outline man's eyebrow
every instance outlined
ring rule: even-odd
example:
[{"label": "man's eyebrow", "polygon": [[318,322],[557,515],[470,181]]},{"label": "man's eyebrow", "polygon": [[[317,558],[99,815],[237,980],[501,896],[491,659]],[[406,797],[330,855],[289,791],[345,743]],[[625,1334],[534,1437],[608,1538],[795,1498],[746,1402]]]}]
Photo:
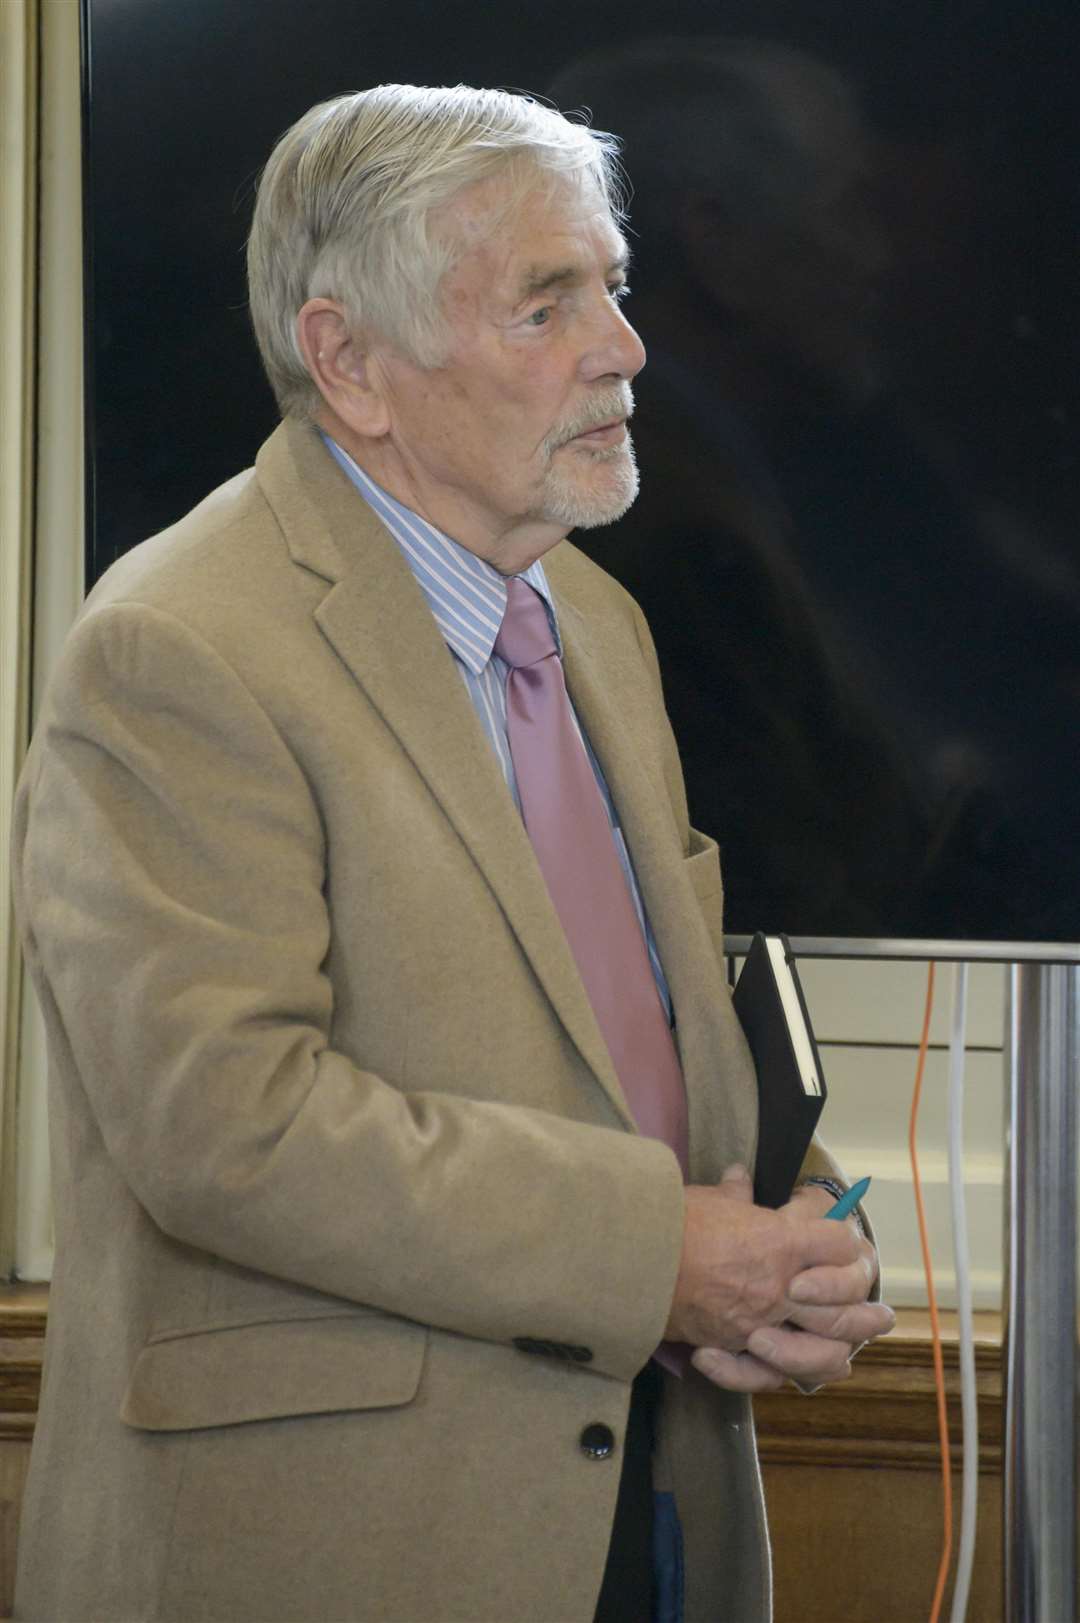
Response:
[{"label": "man's eyebrow", "polygon": [[[579,264],[559,267],[532,265],[526,269],[519,284],[517,304],[523,303],[541,293],[564,287],[579,285],[586,279],[587,273]],[[630,259],[629,249],[624,249],[619,252],[610,263],[605,273],[606,277],[625,275]]]}]

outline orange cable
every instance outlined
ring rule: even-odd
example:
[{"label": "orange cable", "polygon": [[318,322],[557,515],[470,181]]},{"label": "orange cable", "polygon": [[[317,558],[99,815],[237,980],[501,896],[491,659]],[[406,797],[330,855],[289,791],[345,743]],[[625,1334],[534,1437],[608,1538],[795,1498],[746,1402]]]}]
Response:
[{"label": "orange cable", "polygon": [[927,994],[910,1118],[909,1147],[921,1249],[928,1296],[936,1393],[943,1494],[943,1545],[929,1623],[938,1623],[946,1583],[951,1562],[953,1529],[952,1520],[951,1454],[949,1440],[941,1337],[925,1213],[919,1175],[916,1142],[916,1131],[933,1005],[935,964],[931,961],[928,967]]}]

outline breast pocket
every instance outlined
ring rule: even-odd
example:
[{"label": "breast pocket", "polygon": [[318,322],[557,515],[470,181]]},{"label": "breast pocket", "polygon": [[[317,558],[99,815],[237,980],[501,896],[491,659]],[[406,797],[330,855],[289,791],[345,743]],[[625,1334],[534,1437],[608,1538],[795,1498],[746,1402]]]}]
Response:
[{"label": "breast pocket", "polygon": [[121,1419],[134,1428],[153,1431],[178,1431],[329,1412],[392,1407],[409,1403],[418,1391],[428,1335],[423,1326],[374,1314],[350,1314],[198,1328],[166,1334],[148,1341],[137,1357],[121,1409]]},{"label": "breast pocket", "polygon": [[705,920],[714,949],[720,959],[724,953],[723,914],[723,888],[717,842],[692,828],[690,834],[690,850],[684,861],[684,870],[689,878],[700,909]]}]

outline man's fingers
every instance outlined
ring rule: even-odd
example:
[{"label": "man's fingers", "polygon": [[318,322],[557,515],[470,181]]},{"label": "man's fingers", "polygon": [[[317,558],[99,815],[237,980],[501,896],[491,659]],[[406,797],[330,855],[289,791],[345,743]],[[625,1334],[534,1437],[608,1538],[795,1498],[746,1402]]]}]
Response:
[{"label": "man's fingers", "polygon": [[845,1379],[850,1375],[851,1343],[845,1340],[833,1340],[801,1330],[773,1326],[766,1329],[755,1330],[749,1338],[747,1348],[755,1357],[784,1375],[804,1384],[818,1384]]},{"label": "man's fingers", "polygon": [[789,1299],[801,1305],[842,1305],[866,1300],[877,1276],[877,1256],[869,1246],[862,1246],[855,1260],[842,1266],[828,1265],[811,1266],[799,1274],[792,1282],[788,1290]]},{"label": "man's fingers", "polygon": [[695,1351],[691,1360],[694,1367],[716,1385],[736,1392],[749,1393],[777,1390],[783,1385],[785,1377],[782,1372],[772,1368],[747,1352],[731,1353],[719,1348],[702,1348]]},{"label": "man's fingers", "polygon": [[851,1224],[822,1219],[806,1220],[789,1206],[783,1210],[795,1224],[803,1269],[823,1267],[843,1268],[853,1263],[864,1250],[872,1254],[873,1249],[862,1240]]},{"label": "man's fingers", "polygon": [[862,1303],[844,1307],[796,1307],[788,1315],[788,1320],[803,1330],[838,1341],[846,1341],[853,1347],[860,1346],[892,1331],[896,1321],[895,1312],[884,1303]]}]

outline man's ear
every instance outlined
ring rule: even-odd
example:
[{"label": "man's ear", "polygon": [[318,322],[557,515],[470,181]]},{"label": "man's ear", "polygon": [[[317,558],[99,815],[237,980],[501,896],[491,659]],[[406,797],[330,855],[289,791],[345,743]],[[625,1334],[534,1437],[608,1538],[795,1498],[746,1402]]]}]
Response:
[{"label": "man's ear", "polygon": [[306,302],[297,314],[296,325],[297,340],[308,372],[330,410],[356,434],[367,437],[382,437],[390,427],[389,414],[382,394],[380,369],[360,341],[350,334],[342,304],[328,298],[315,298]]}]

